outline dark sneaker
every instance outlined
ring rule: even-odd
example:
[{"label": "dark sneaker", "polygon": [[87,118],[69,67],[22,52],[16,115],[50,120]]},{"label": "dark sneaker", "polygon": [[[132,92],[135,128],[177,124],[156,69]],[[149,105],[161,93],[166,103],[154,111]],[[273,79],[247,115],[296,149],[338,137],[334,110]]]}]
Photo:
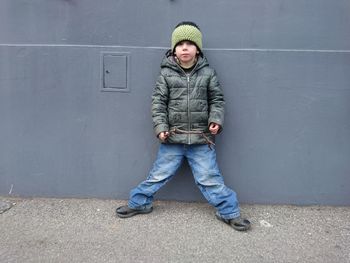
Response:
[{"label": "dark sneaker", "polygon": [[218,219],[229,225],[233,228],[238,231],[247,231],[249,228],[250,230],[251,225],[250,221],[246,219],[239,217],[231,219],[224,219],[220,217],[220,216],[216,214],[217,219]]},{"label": "dark sneaker", "polygon": [[126,205],[127,206],[122,206],[116,209],[116,215],[121,218],[128,218],[134,216],[138,214],[147,214],[152,212],[153,211],[153,207],[148,208],[140,210],[138,210],[130,208]]}]

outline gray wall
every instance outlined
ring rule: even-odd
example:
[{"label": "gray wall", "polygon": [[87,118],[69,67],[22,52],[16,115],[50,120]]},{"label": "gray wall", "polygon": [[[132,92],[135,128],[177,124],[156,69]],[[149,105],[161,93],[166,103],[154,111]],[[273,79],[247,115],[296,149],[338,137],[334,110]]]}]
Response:
[{"label": "gray wall", "polygon": [[[129,190],[146,177],[156,154],[158,143],[153,134],[150,113],[150,98],[159,69],[159,63],[168,46],[172,29],[180,20],[193,20],[201,26],[204,37],[204,51],[213,67],[217,70],[227,100],[227,111],[224,133],[217,138],[219,163],[227,184],[236,190],[242,203],[277,203],[350,205],[350,199],[350,10],[350,0],[265,0],[210,1],[206,0],[99,1],[89,0],[1,0],[0,5],[0,195],[76,197],[127,198]],[[188,167],[184,165],[174,179],[157,194],[157,199],[204,200],[195,186]]]}]

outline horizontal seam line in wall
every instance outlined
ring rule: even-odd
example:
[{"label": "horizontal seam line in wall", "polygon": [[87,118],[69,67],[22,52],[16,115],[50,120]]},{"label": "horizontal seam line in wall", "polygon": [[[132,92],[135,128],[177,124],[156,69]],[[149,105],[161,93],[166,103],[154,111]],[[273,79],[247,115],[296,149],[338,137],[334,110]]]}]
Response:
[{"label": "horizontal seam line in wall", "polygon": [[[107,45],[80,45],[70,44],[72,45],[66,44],[0,44],[0,47],[70,47],[93,48],[115,48],[138,49],[153,49],[168,50],[168,47],[144,46],[129,46]],[[309,52],[330,53],[350,53],[350,50],[339,50],[317,49],[264,49],[242,48],[205,48],[202,50],[213,51],[238,51],[247,52],[251,51],[256,52]]]}]

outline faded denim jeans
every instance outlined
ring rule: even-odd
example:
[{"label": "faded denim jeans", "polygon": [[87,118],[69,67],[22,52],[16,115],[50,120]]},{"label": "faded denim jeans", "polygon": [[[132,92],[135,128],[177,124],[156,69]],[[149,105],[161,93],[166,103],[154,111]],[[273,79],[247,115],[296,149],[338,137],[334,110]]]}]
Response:
[{"label": "faded denim jeans", "polygon": [[173,177],[185,158],[187,159],[192,171],[196,183],[202,193],[209,203],[217,209],[217,214],[225,219],[231,219],[240,216],[239,204],[235,192],[226,186],[217,164],[215,148],[211,149],[206,145],[161,144],[158,153],[157,158],[146,180],[141,183],[135,188],[131,190],[128,206],[133,209],[143,209],[152,207],[153,197],[155,193]]}]

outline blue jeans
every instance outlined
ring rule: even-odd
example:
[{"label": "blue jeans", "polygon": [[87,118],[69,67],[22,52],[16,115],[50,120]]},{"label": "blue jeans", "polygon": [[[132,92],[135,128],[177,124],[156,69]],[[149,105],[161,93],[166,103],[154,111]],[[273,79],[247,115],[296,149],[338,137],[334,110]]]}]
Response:
[{"label": "blue jeans", "polygon": [[157,158],[146,180],[141,183],[135,188],[131,190],[128,206],[133,209],[143,209],[152,207],[152,203],[154,194],[173,177],[185,158],[187,159],[192,171],[196,183],[202,193],[209,203],[217,209],[218,215],[225,219],[230,219],[238,217],[240,213],[238,201],[235,192],[226,186],[217,164],[216,157],[216,153],[214,147],[212,150],[206,145],[194,145],[172,144],[161,144],[158,153]]}]

